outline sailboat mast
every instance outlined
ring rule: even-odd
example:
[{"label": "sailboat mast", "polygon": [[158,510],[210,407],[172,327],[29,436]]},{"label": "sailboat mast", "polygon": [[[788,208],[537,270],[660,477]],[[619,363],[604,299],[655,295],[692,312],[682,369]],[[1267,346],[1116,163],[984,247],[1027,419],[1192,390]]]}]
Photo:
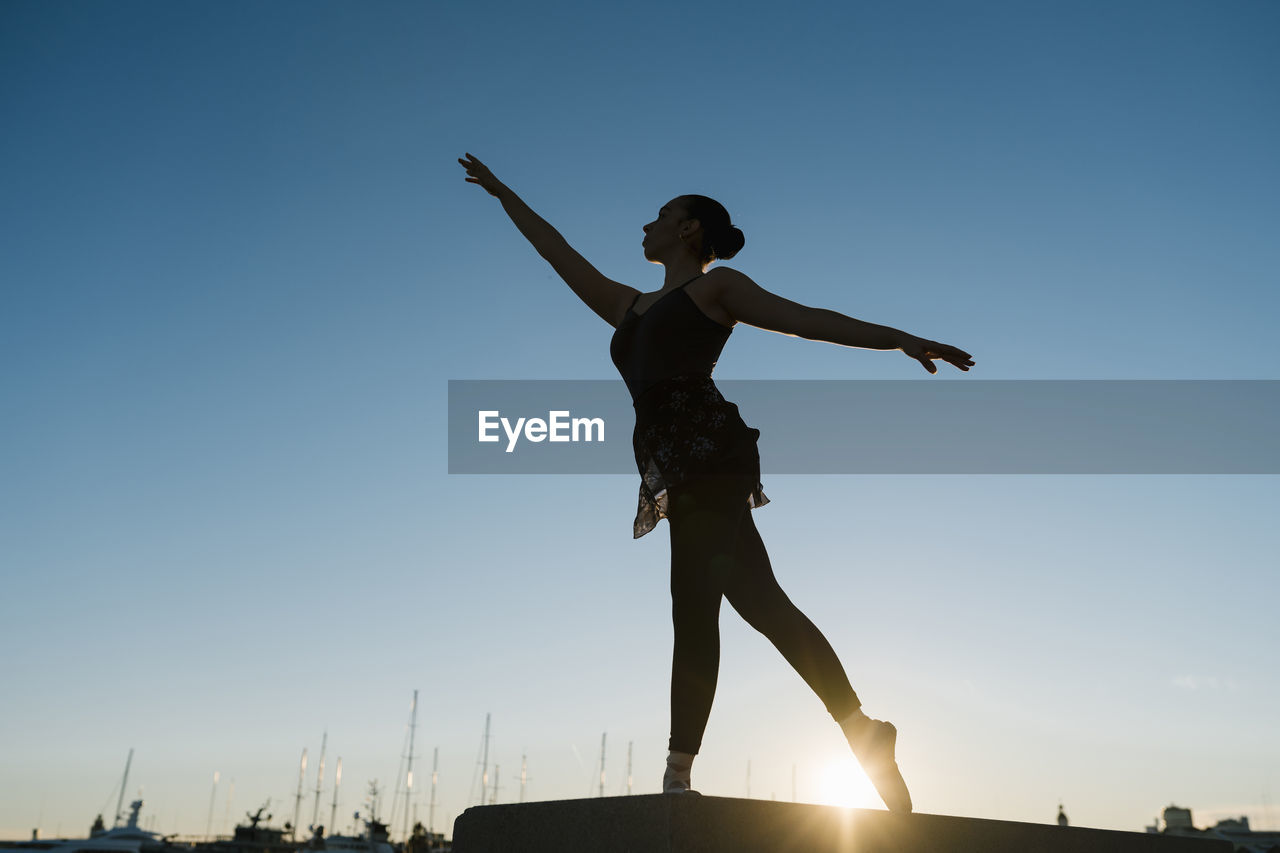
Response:
[{"label": "sailboat mast", "polygon": [[121,784],[113,826],[114,827],[119,825],[123,803],[123,798],[125,794],[132,757],[134,753],[134,748],[130,748]]},{"label": "sailboat mast", "polygon": [[524,802],[527,779],[527,755],[522,755],[520,781],[520,793],[519,802],[523,803]]},{"label": "sailboat mast", "polygon": [[436,802],[436,790],[438,778],[438,746],[433,749],[433,767],[431,781],[431,795],[429,807],[428,826],[428,831],[434,833],[434,814]]},{"label": "sailboat mast", "polygon": [[337,760],[336,768],[334,792],[331,810],[331,815],[329,829],[330,835],[336,832],[336,812],[338,804],[338,796],[342,772],[342,760],[340,755]]},{"label": "sailboat mast", "polygon": [[628,742],[627,763],[627,794],[628,796],[632,795],[633,774],[632,773],[632,756],[633,742]]},{"label": "sailboat mast", "polygon": [[600,757],[599,792],[598,796],[604,797],[605,775],[605,755],[607,732],[602,734]]},{"label": "sailboat mast", "polygon": [[304,780],[307,762],[307,749],[304,747],[301,758],[296,797],[295,804],[295,813],[291,828],[291,840],[296,840],[298,822],[300,815],[300,806],[303,795],[303,790]]},{"label": "sailboat mast", "polygon": [[327,730],[322,737],[322,746],[319,760],[315,793],[315,799],[313,809],[313,814],[311,825],[313,833],[318,821],[318,809],[321,796],[325,762],[325,753],[327,745]]},{"label": "sailboat mast", "polygon": [[211,831],[213,814],[215,805],[217,788],[220,775],[219,771],[215,771],[213,775],[213,782],[209,806],[205,837],[206,842],[212,840]]},{"label": "sailboat mast", "polygon": [[482,747],[483,753],[481,782],[482,782],[480,801],[481,806],[485,804],[485,796],[488,791],[488,756],[490,733],[490,727],[491,713],[486,713],[486,720],[485,729]]},{"label": "sailboat mast", "polygon": [[416,723],[416,712],[418,701],[418,690],[414,689],[411,709],[411,715],[409,739],[409,749],[407,759],[407,781],[405,795],[404,835],[407,840],[410,836],[410,816],[411,810],[410,806],[413,781],[413,773],[412,769]]}]

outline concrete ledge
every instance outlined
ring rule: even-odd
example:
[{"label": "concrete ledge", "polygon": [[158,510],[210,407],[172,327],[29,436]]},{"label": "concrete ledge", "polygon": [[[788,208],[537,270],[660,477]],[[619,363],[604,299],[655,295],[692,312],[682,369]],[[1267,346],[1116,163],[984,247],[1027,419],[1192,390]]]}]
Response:
[{"label": "concrete ledge", "polygon": [[882,811],[727,798],[648,795],[472,807],[455,821],[453,847],[456,853],[742,853],[749,851],[825,853],[1029,853],[1230,853],[1233,846],[1226,842],[1137,833],[922,814],[900,815]]}]

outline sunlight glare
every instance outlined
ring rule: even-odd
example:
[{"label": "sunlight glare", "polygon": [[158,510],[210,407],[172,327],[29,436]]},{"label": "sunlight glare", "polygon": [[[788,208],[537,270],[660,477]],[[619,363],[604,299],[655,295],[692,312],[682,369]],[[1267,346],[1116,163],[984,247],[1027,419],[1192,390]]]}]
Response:
[{"label": "sunlight glare", "polygon": [[819,776],[819,803],[847,808],[883,808],[883,804],[871,783],[862,770],[852,758],[844,758],[826,763]]}]

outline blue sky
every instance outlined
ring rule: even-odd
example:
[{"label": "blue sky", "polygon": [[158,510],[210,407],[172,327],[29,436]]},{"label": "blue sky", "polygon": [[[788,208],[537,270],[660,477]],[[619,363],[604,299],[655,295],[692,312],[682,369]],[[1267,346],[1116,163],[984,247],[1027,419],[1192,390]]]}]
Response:
[{"label": "blue sky", "polygon": [[[662,279],[640,254],[640,229],[671,196],[697,191],[723,200],[748,241],[733,265],[781,295],[964,346],[984,379],[1273,379],[1280,257],[1280,66],[1273,52],[1280,12],[1271,2],[1201,3],[590,4],[14,2],[0,6],[0,107],[3,111],[0,513],[0,641],[11,650],[0,671],[0,835],[81,834],[110,797],[130,746],[149,818],[164,832],[203,833],[214,770],[221,818],[233,777],[232,819],[271,796],[277,817],[291,818],[298,754],[329,732],[327,804],[335,756],[343,755],[342,813],[359,808],[368,779],[393,789],[412,689],[420,688],[419,768],[440,748],[437,829],[466,807],[486,711],[505,801],[527,754],[530,799],[586,796],[606,730],[610,790],[620,790],[626,742],[634,742],[636,791],[657,790],[666,738],[666,532],[631,542],[634,477],[452,477],[446,474],[445,397],[449,378],[612,378],[607,327],[575,299],[454,161],[465,150],[482,158],[608,275],[652,291]],[[921,811],[1051,821],[1060,798],[1078,825],[1137,830],[1170,802],[1279,827],[1276,652],[1275,477],[777,477],[764,483],[773,503],[756,516],[784,587],[833,641],[871,713],[897,721],[903,768]],[[823,801],[850,764],[833,723],[771,648],[725,610],[721,685],[694,783],[711,794],[751,796],[790,798],[793,765],[801,800]],[[737,329],[716,372],[722,378],[928,379],[913,360]]]}]

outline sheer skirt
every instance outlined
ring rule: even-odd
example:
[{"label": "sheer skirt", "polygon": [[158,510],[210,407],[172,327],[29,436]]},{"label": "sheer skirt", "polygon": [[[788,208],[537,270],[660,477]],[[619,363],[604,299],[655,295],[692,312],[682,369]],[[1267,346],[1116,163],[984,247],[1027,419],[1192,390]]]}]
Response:
[{"label": "sheer skirt", "polygon": [[658,383],[645,391],[635,400],[636,424],[633,434],[633,446],[638,471],[641,477],[637,514],[633,526],[633,536],[638,539],[653,529],[660,519],[668,516],[670,487],[683,485],[699,477],[715,475],[748,475],[755,485],[747,495],[748,507],[757,508],[770,502],[762,490],[757,442],[760,432],[746,425],[735,405],[725,400],[708,376],[677,376]]}]

